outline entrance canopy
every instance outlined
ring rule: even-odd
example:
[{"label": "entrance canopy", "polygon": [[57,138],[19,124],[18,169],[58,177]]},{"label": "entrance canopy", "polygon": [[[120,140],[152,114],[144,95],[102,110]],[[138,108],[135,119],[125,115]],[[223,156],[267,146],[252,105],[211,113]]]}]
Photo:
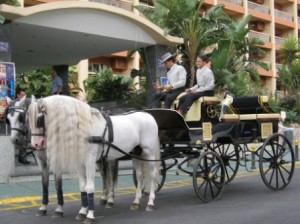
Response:
[{"label": "entrance canopy", "polygon": [[11,20],[11,38],[10,45],[12,49],[12,54],[11,61],[15,63],[17,72],[21,72],[54,65],[73,65],[84,59],[107,55],[113,53],[141,48],[153,45],[172,45],[184,42],[181,38],[165,35],[164,31],[144,18],[133,13],[125,10],[99,3],[92,2],[70,1],[65,2],[58,2],[43,4],[25,8],[2,5],[1,12],[7,20]]}]

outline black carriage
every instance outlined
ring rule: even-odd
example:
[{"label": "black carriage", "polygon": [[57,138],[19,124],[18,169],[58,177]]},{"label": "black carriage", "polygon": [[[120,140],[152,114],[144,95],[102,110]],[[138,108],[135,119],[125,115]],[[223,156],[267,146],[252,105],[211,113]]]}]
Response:
[{"label": "black carriage", "polygon": [[[219,198],[226,184],[233,180],[238,171],[240,166],[244,166],[247,171],[247,164],[258,162],[260,174],[265,185],[272,190],[277,190],[285,188],[291,181],[294,171],[295,161],[293,149],[288,139],[282,134],[278,132],[278,124],[280,120],[280,114],[273,112],[269,106],[267,96],[257,96],[253,97],[234,98],[232,104],[222,108],[222,114],[218,108],[221,101],[216,97],[203,97],[196,101],[190,109],[187,115],[183,117],[174,110],[162,109],[150,109],[146,111],[154,116],[159,128],[159,135],[161,143],[162,161],[162,178],[158,187],[158,191],[164,183],[166,171],[172,167],[177,165],[180,170],[192,176],[194,189],[198,197],[204,202],[208,202]],[[166,165],[163,159],[173,158],[173,163]],[[179,164],[178,158],[182,158]],[[227,113],[223,113],[225,108]],[[176,110],[176,101],[174,107]]]}]

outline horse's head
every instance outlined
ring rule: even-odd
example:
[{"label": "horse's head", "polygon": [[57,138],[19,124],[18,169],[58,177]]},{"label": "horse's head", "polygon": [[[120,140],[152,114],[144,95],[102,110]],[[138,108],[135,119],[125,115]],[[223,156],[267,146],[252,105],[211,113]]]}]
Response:
[{"label": "horse's head", "polygon": [[43,107],[43,103],[42,99],[38,101],[36,99],[33,95],[32,98],[31,103],[28,110],[29,125],[31,132],[31,146],[38,150],[44,149],[46,146],[45,133],[46,129],[46,125],[45,121],[46,113]]},{"label": "horse's head", "polygon": [[27,114],[27,109],[29,104],[27,98],[26,100],[26,96],[25,96],[20,100],[16,100],[14,101],[9,98],[7,98],[8,105],[5,111],[6,120],[7,124],[9,124],[11,128],[11,139],[14,145],[15,144],[24,144],[26,139],[26,136],[28,132],[28,126],[26,114]]}]

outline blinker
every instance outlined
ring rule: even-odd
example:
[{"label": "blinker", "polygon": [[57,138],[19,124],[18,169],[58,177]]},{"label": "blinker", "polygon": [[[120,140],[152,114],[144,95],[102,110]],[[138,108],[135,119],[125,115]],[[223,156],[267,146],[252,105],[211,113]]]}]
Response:
[{"label": "blinker", "polygon": [[39,128],[45,128],[45,115],[43,114],[39,116],[38,116],[36,125],[38,129]]}]

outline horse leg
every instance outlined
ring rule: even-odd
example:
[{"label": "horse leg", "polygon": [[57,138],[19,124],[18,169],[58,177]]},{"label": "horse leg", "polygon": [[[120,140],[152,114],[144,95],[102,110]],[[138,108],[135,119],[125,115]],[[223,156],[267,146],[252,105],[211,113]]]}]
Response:
[{"label": "horse leg", "polygon": [[99,203],[101,205],[105,205],[107,202],[107,194],[108,196],[107,187],[107,181],[106,183],[107,177],[107,170],[106,161],[103,159],[102,159],[97,162],[97,164],[100,172],[101,178],[102,176],[102,181],[103,185],[101,197]]},{"label": "horse leg", "polygon": [[49,202],[49,194],[48,190],[49,186],[49,167],[48,167],[46,162],[40,159],[40,164],[42,176],[42,188],[43,194],[42,201],[42,205],[39,209],[37,215],[38,216],[45,216],[47,213],[47,206]]},{"label": "horse leg", "polygon": [[107,168],[106,170],[107,172],[106,176],[107,180],[106,179],[107,187],[107,191],[106,189],[107,195],[107,201],[106,208],[111,208],[114,206],[115,186],[117,185],[118,171],[118,160],[111,160],[106,162]]},{"label": "horse leg", "polygon": [[56,190],[57,194],[58,206],[55,211],[53,215],[52,216],[53,218],[62,217],[63,215],[63,209],[64,201],[62,187],[62,174],[54,174]]},{"label": "horse leg", "polygon": [[142,196],[143,179],[142,166],[142,162],[136,159],[132,159],[134,170],[135,168],[136,174],[137,184],[137,188],[135,198],[130,208],[132,210],[138,210],[140,207],[140,200]]},{"label": "horse leg", "polygon": [[[157,168],[155,162],[147,162],[148,167],[147,168],[149,169],[143,170],[146,172],[145,176],[148,176],[149,182],[150,192],[148,201],[146,209],[146,211],[153,211],[154,209],[155,192],[155,188],[157,175]],[[152,160],[154,159],[153,157]]]},{"label": "horse leg", "polygon": [[79,180],[79,186],[81,194],[81,208],[78,213],[76,217],[74,218],[78,221],[84,221],[86,219],[88,207],[88,203],[87,192],[85,192],[86,181],[85,172],[85,168],[83,167],[81,168],[83,169],[78,172]]},{"label": "horse leg", "polygon": [[93,154],[89,155],[86,156],[89,156],[85,164],[86,170],[86,182],[85,191],[87,192],[88,204],[88,213],[86,219],[84,220],[84,224],[91,224],[95,223],[94,211],[95,211],[94,197],[95,185],[95,172],[96,172],[95,168],[95,164],[96,162]]}]

